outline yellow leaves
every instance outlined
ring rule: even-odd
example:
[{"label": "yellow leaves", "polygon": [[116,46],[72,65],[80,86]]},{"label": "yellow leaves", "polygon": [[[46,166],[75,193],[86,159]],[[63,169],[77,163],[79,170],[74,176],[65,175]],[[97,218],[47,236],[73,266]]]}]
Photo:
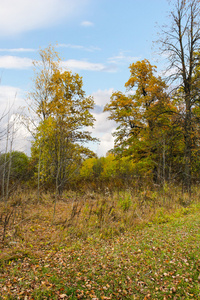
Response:
[{"label": "yellow leaves", "polygon": [[[159,126],[160,126],[161,122],[169,123],[168,118],[163,112],[165,112],[169,102],[165,89],[166,89],[166,83],[158,76],[157,78],[154,74],[156,70],[155,66],[151,65],[149,61],[145,59],[146,60],[139,61],[130,65],[130,69],[131,75],[125,86],[129,89],[135,88],[134,93],[130,94],[124,94],[119,91],[112,94],[110,103],[105,106],[104,111],[109,111],[110,113],[108,118],[116,121],[119,125],[116,132],[113,134],[117,137],[115,141],[115,146],[121,147],[121,151],[127,151],[131,148],[138,148],[137,152],[140,152],[142,157],[146,157],[149,152],[149,143],[151,143],[153,130]],[[144,151],[144,149],[138,149],[142,147],[142,148],[148,148]],[[139,148],[135,145],[140,145]]]},{"label": "yellow leaves", "polygon": [[40,49],[39,54],[41,59],[33,62],[35,75],[33,79],[34,86],[32,91],[29,95],[30,106],[31,106],[41,119],[46,119],[50,114],[48,105],[50,102],[53,96],[50,90],[50,83],[52,75],[59,69],[60,58],[54,47],[52,45],[48,45],[50,46],[43,50]]},{"label": "yellow leaves", "polygon": [[80,170],[80,176],[86,179],[92,178],[94,173],[93,172],[93,166],[96,160],[96,158],[88,158],[88,159],[84,161]]},{"label": "yellow leaves", "polygon": [[40,50],[40,61],[34,63],[35,68],[34,91],[29,95],[35,105],[37,114],[42,120],[37,129],[32,149],[34,160],[38,162],[38,182],[51,182],[56,181],[56,185],[63,188],[68,176],[72,179],[75,175],[72,176],[78,168],[81,158],[81,154],[86,156],[86,149],[78,144],[78,142],[91,141],[96,139],[91,137],[90,133],[84,130],[86,126],[93,126],[94,118],[90,111],[94,106],[94,101],[92,97],[86,98],[83,89],[82,77],[77,74],[67,71],[63,72],[59,66],[60,59],[54,48],[50,45],[46,50]]},{"label": "yellow leaves", "polygon": [[147,119],[148,115],[145,115],[149,109],[151,107],[157,102],[162,100],[166,98],[165,91],[166,85],[164,81],[159,77],[154,77],[153,72],[155,71],[155,67],[150,64],[148,60],[143,60],[132,64],[130,67],[131,73],[130,79],[128,81],[125,86],[130,89],[138,85],[134,95],[126,95],[120,92],[116,92],[112,94],[111,98],[111,102],[105,106],[104,111],[110,111],[109,119],[113,119],[117,122],[121,123],[124,122],[124,126],[137,126],[141,127],[142,123],[145,123],[145,119]]},{"label": "yellow leaves", "polygon": [[54,98],[52,100],[49,104],[49,106],[51,113],[58,115],[63,115],[67,113],[69,114],[70,112],[71,107],[75,105],[75,100],[77,100],[77,95],[79,95],[79,105],[82,96],[83,98],[84,94],[84,93],[82,89],[82,85],[83,85],[81,77],[80,76],[76,74],[74,75],[70,72],[66,71],[62,73],[58,70],[52,75],[51,80],[49,85],[49,89]]},{"label": "yellow leaves", "polygon": [[130,69],[131,75],[129,79],[125,84],[125,85],[128,89],[132,89],[133,87],[137,88],[136,92],[136,96],[140,99],[141,103],[147,104],[151,104],[152,103],[156,100],[161,98],[161,96],[163,93],[166,86],[165,82],[160,78],[162,77],[155,77],[154,74],[156,67],[157,66],[152,66],[148,60],[145,59],[137,62],[130,65]]},{"label": "yellow leaves", "polygon": [[58,52],[55,51],[55,47],[50,44],[47,48],[43,50],[41,49],[39,50],[39,54],[41,59],[39,62],[38,60],[33,62],[33,66],[34,64],[35,68],[37,68],[41,67],[45,70],[57,69],[59,66],[59,62],[60,64],[61,59],[59,56]]},{"label": "yellow leaves", "polygon": [[153,75],[154,70],[155,72],[156,66],[152,66],[148,60],[146,59],[145,59],[141,61],[137,61],[136,63],[131,64],[129,68],[130,68],[131,75],[129,80],[127,81],[125,85],[127,88],[131,88],[135,86],[136,83],[139,86],[143,86],[144,88],[146,84]]}]

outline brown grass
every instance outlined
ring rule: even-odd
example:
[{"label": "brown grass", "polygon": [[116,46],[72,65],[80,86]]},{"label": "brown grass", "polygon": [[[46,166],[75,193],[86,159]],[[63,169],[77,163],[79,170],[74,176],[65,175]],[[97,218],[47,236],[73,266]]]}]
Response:
[{"label": "brown grass", "polygon": [[108,190],[104,193],[87,192],[83,195],[73,192],[65,192],[56,203],[55,217],[53,222],[55,198],[54,194],[46,193],[42,194],[38,204],[36,191],[22,192],[18,191],[7,203],[0,203],[0,238],[5,234],[0,243],[0,299],[146,299],[196,299],[200,296],[198,287],[200,266],[198,261],[199,253],[199,190],[194,188],[192,198],[182,193],[180,189],[165,186],[163,190],[145,190],[138,192],[128,190],[111,194]]},{"label": "brown grass", "polygon": [[61,248],[63,244],[70,243],[78,238],[86,239],[92,236],[99,236],[102,238],[109,238],[145,225],[152,222],[163,223],[169,220],[171,214],[177,211],[187,210],[187,205],[198,202],[199,196],[198,189],[194,188],[194,192],[191,200],[187,194],[183,194],[179,188],[164,187],[164,189],[151,191],[144,190],[136,194],[134,191],[128,190],[112,194],[107,191],[103,194],[91,192],[88,192],[83,195],[70,191],[66,192],[57,200],[54,221],[53,218],[54,205],[55,198],[53,194],[47,193],[42,194],[39,203],[37,201],[37,196],[36,192],[17,192],[12,197],[8,203],[0,203],[0,224],[1,248],[12,249],[53,248]]}]

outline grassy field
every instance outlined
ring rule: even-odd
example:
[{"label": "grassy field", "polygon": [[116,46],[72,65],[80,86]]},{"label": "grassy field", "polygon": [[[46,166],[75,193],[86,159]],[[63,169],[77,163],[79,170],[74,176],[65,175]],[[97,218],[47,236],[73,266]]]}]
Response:
[{"label": "grassy field", "polygon": [[[133,199],[129,193],[111,197],[109,196],[88,195],[79,199],[73,194],[64,197],[58,201],[56,205],[55,215],[53,218],[54,206],[49,195],[44,196],[40,203],[35,203],[29,194],[27,202],[21,200],[9,206],[1,206],[1,233],[5,235],[4,239],[1,243],[0,254],[0,299],[142,299],[200,299],[200,206],[198,200],[184,207],[177,202],[170,206],[166,196],[162,202],[166,205],[162,206],[151,204],[140,205],[140,197]],[[144,192],[141,196],[151,202],[155,203],[156,195],[148,195],[148,199]]]}]

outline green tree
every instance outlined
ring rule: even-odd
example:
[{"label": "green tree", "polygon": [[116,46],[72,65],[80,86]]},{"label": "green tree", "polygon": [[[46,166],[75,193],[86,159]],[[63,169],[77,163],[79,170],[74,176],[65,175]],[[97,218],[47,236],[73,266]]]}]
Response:
[{"label": "green tree", "polygon": [[8,153],[4,153],[0,155],[0,176],[1,180],[0,181],[2,194],[4,195],[7,187],[11,187],[12,186],[16,188],[18,184],[20,184],[30,179],[32,172],[30,169],[30,165],[29,164],[30,160],[28,156],[24,153],[19,151],[13,151]]}]

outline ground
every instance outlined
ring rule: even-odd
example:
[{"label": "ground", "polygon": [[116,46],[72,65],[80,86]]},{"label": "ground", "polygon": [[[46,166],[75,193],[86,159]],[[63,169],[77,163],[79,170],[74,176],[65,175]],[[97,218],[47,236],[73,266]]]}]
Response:
[{"label": "ground", "polygon": [[0,248],[0,299],[120,299],[200,299],[200,205],[198,204],[179,209],[168,215],[162,211],[149,221],[137,223],[129,228],[124,224],[123,231],[103,230],[99,227],[96,231],[88,231],[88,234],[81,235],[79,230],[75,233],[71,226],[67,226],[66,222],[61,222],[60,218],[68,204],[61,201],[57,204],[54,224],[48,216],[53,214],[53,205],[44,208],[44,204],[32,206],[31,212],[32,218],[27,216],[25,208],[24,213],[24,224],[15,226],[15,231],[7,230],[5,239]]}]

